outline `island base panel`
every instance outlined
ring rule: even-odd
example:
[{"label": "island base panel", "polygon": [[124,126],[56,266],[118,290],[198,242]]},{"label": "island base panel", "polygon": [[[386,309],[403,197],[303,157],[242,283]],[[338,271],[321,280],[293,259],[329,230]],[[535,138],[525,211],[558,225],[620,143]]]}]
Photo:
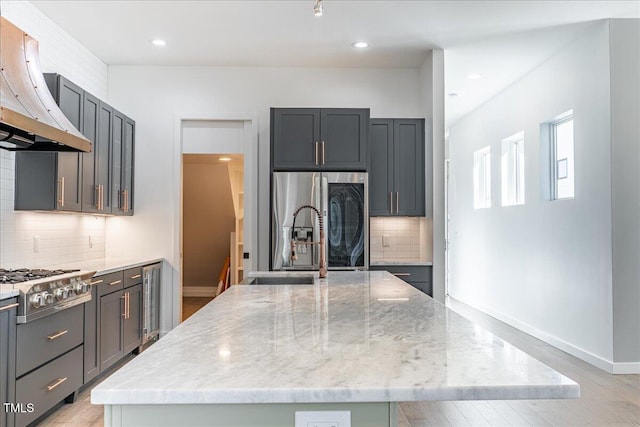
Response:
[{"label": "island base panel", "polygon": [[226,404],[214,405],[204,404],[182,405],[104,405],[104,427],[150,426],[159,427],[180,426],[184,427],[197,426],[254,427],[294,427],[295,411],[351,411],[351,425],[355,427],[397,427],[397,403],[383,402],[379,403],[306,403],[296,404],[292,403],[280,404]]}]

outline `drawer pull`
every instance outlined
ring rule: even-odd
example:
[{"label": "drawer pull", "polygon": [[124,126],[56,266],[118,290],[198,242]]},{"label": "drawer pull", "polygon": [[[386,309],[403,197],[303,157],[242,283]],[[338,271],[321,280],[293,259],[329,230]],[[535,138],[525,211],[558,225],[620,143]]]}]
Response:
[{"label": "drawer pull", "polygon": [[11,309],[16,307],[19,306],[19,303],[15,303],[2,307],[0,307],[0,312],[3,311]]},{"label": "drawer pull", "polygon": [[102,278],[101,280],[92,281],[90,284],[92,285],[96,285],[101,283],[103,282]]},{"label": "drawer pull", "polygon": [[402,277],[411,276],[411,273],[391,273],[395,276]]},{"label": "drawer pull", "polygon": [[60,378],[58,379],[53,383],[47,386],[47,391],[51,391],[67,380],[67,377],[63,377],[65,378]]},{"label": "drawer pull", "polygon": [[110,282],[109,285],[116,285],[121,283],[121,280],[116,280],[118,281]]},{"label": "drawer pull", "polygon": [[50,335],[46,338],[49,340],[54,340],[68,333],[68,330],[66,330],[58,332],[53,335]]},{"label": "drawer pull", "polygon": [[137,279],[141,277],[141,274],[137,274],[137,275],[132,276],[129,278],[133,279]]}]

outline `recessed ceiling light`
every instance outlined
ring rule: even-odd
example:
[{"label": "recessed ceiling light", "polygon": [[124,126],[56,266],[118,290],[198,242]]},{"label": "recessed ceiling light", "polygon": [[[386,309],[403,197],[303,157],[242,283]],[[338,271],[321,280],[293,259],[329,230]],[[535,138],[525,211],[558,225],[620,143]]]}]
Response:
[{"label": "recessed ceiling light", "polygon": [[452,92],[447,95],[451,98],[455,98],[458,97],[458,94],[454,92]]},{"label": "recessed ceiling light", "polygon": [[152,44],[156,46],[160,46],[161,47],[166,45],[166,41],[161,39],[153,39],[151,42]]},{"label": "recessed ceiling light", "polygon": [[230,157],[219,157],[218,160],[222,162],[228,162],[232,160]]},{"label": "recessed ceiling light", "polygon": [[352,47],[359,48],[365,48],[369,46],[367,42],[361,41],[356,42],[352,43]]},{"label": "recessed ceiling light", "polygon": [[479,79],[482,77],[478,74],[476,73],[472,73],[467,76],[468,79],[473,80]]}]

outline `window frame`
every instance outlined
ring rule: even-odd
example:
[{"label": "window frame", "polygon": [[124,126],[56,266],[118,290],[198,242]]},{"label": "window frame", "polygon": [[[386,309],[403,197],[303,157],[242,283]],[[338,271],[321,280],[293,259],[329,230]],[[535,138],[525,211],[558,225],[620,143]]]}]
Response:
[{"label": "window frame", "polygon": [[473,206],[474,210],[491,208],[492,203],[491,186],[491,146],[489,145],[475,151],[474,152],[473,175],[473,196],[474,194]]},{"label": "window frame", "polygon": [[526,191],[525,172],[526,171],[524,154],[525,134],[523,130],[502,140],[501,149],[502,149],[501,168],[501,194],[502,198],[501,202],[503,207],[521,205],[525,204],[526,197],[525,196]]},{"label": "window frame", "polygon": [[[555,118],[553,121],[549,122],[550,162],[551,189],[550,187],[551,200],[570,200],[575,198],[575,136],[574,134],[571,142],[572,146],[572,154],[573,182],[572,195],[565,197],[558,197],[559,189],[558,188],[559,180],[568,178],[568,158],[558,159],[558,146],[557,131],[558,127],[569,122],[572,122],[572,134],[575,129],[574,122],[573,110],[569,110]],[[565,166],[567,175],[561,178],[559,176],[559,162],[564,160],[566,160],[566,164]]]}]

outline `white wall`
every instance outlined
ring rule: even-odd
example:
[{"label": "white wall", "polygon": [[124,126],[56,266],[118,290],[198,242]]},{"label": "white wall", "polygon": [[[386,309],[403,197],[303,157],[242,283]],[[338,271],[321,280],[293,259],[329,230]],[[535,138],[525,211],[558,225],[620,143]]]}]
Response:
[{"label": "white wall", "polygon": [[[268,236],[269,220],[269,107],[371,107],[371,117],[423,117],[422,99],[418,89],[418,69],[329,69],[271,68],[169,67],[113,66],[109,68],[109,100],[136,121],[136,147],[135,214],[132,218],[108,220],[107,229],[107,256],[113,253],[124,255],[134,254],[167,258],[175,271],[179,263],[173,253],[173,233],[177,220],[173,215],[174,209],[180,202],[171,194],[175,147],[175,114],[187,112],[257,117],[258,124],[258,234]],[[261,238],[257,255],[259,269],[268,269],[268,239]]]},{"label": "white wall", "polygon": [[[0,266],[5,268],[58,266],[105,257],[105,218],[99,217],[64,214],[52,214],[14,211],[14,186],[15,158],[14,154],[0,149]],[[53,72],[61,74],[102,99],[106,99],[107,91],[107,66],[77,41],[70,36],[43,14],[29,2],[1,0],[0,5],[0,14],[39,41],[40,60],[43,72]],[[37,252],[34,251],[34,235],[39,237],[39,247]]]},{"label": "white wall", "polygon": [[[451,262],[450,295],[535,335],[600,367],[611,370],[613,317],[612,308],[612,271],[611,162],[608,22],[597,22],[590,26],[560,52],[454,125],[449,134],[451,169],[450,207],[451,211]],[[574,200],[547,201],[542,198],[540,148],[539,125],[570,109],[574,112],[576,186]],[[500,140],[524,130],[525,140],[525,206],[500,207]],[[473,210],[473,151],[491,145],[492,208]]]},{"label": "white wall", "polygon": [[[640,261],[640,149],[640,20],[611,20],[611,112],[613,227],[613,254],[614,360],[618,366],[634,362],[640,366]],[[620,373],[634,371],[620,366]]]}]

